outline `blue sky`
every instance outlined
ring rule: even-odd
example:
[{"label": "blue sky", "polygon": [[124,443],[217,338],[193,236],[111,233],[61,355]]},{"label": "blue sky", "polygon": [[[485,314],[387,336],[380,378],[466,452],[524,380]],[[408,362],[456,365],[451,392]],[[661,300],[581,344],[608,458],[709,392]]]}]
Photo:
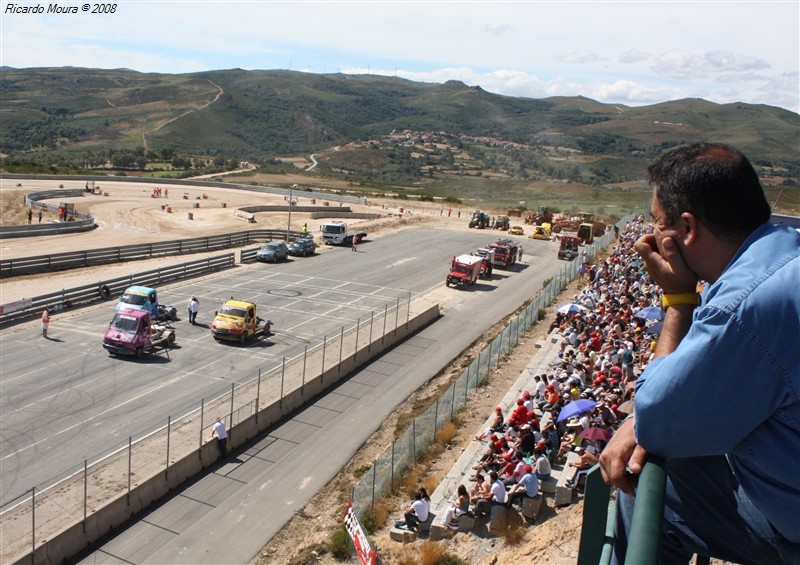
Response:
[{"label": "blue sky", "polygon": [[[388,2],[148,1],[126,0],[117,2],[114,14],[12,14],[7,5],[48,7],[51,2],[2,2],[0,14],[0,64],[15,67],[69,66],[99,68],[128,68],[143,72],[180,73],[229,68],[384,74],[428,83],[456,79],[502,95],[536,97],[581,95],[606,103],[642,105],[695,96],[718,103],[742,102],[770,104],[800,113],[800,1],[696,2],[593,2]],[[59,2],[60,6],[83,6],[77,2]]]}]

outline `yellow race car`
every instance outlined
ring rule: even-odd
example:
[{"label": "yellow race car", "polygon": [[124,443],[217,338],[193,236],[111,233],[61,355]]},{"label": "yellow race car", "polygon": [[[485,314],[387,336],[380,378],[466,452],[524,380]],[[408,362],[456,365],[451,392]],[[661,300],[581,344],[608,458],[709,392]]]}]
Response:
[{"label": "yellow race car", "polygon": [[509,230],[508,233],[512,235],[524,235],[524,230],[522,226],[514,225],[516,226],[512,226]]}]

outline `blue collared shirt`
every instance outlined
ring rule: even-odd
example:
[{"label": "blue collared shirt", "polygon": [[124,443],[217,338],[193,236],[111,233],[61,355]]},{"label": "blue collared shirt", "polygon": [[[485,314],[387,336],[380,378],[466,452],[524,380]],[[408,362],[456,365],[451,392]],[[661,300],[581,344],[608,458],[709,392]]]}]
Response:
[{"label": "blue collared shirt", "polygon": [[748,497],[782,535],[792,542],[800,542],[800,234],[792,228],[763,224],[749,236],[717,281],[704,289],[700,306],[694,311],[692,326],[675,351],[652,362],[637,382],[635,430],[637,441],[649,452],[669,458],[725,454],[737,478]]}]

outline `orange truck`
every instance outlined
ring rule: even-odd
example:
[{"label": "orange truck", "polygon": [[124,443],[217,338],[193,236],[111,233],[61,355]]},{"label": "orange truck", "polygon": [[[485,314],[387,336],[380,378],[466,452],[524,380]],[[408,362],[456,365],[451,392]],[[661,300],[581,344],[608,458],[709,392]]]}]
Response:
[{"label": "orange truck", "polygon": [[480,256],[470,255],[460,255],[453,258],[451,265],[451,269],[446,279],[446,286],[460,286],[464,288],[475,284],[476,280],[480,275],[484,258]]}]

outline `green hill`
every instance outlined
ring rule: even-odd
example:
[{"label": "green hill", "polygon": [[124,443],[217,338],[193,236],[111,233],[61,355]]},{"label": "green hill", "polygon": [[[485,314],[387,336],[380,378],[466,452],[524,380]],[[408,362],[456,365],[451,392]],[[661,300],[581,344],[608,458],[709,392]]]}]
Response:
[{"label": "green hill", "polygon": [[[566,181],[613,191],[632,181],[641,181],[646,164],[669,147],[698,140],[725,142],[744,151],[776,185],[795,186],[800,180],[800,115],[779,108],[739,103],[721,105],[694,98],[641,107],[599,103],[583,97],[523,98],[498,95],[455,81],[435,85],[376,75],[311,74],[302,72],[225,70],[177,75],[141,73],[123,69],[43,68],[5,69],[0,77],[0,148],[6,164],[22,160],[82,167],[107,166],[113,152],[133,152],[123,167],[139,167],[159,156],[166,161],[175,155],[192,156],[179,166],[201,169],[215,159],[244,160],[280,167],[280,156],[319,154],[319,174],[345,174],[361,183],[420,183],[433,195],[452,195],[452,184],[467,177],[484,177],[475,192],[491,198],[486,177],[505,184],[511,200],[519,183]],[[390,134],[404,130],[406,138]]]}]

